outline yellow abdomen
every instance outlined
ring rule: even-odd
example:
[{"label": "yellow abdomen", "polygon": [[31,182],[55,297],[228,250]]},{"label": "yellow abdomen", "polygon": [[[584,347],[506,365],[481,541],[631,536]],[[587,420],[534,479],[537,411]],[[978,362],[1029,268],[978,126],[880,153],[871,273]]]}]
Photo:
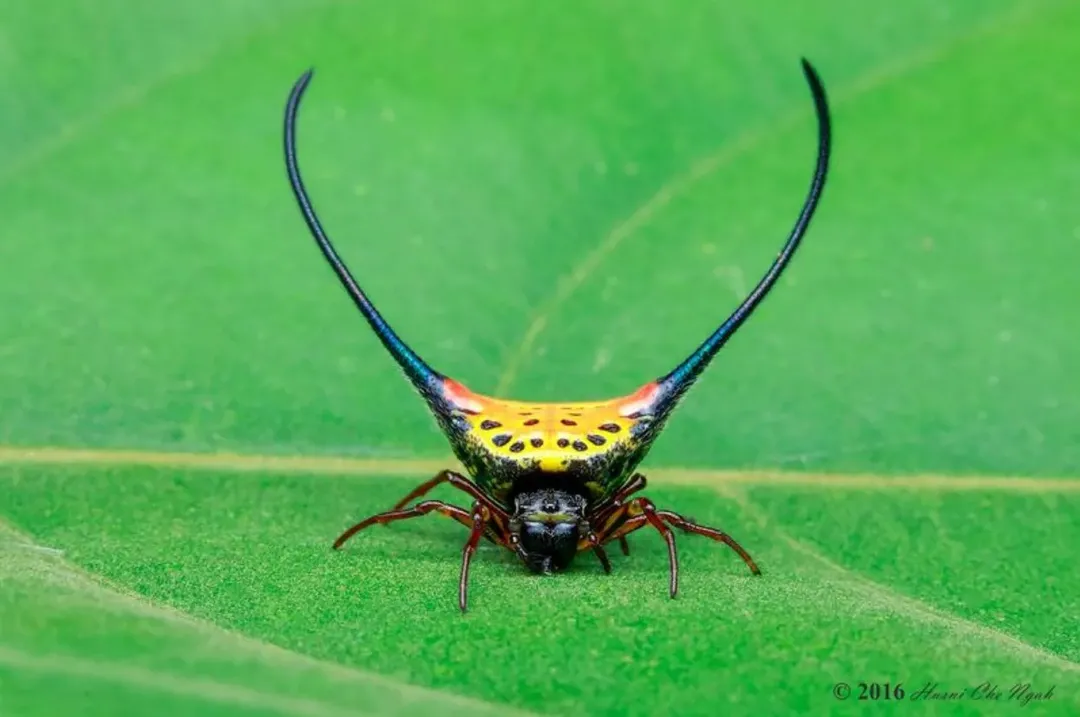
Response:
[{"label": "yellow abdomen", "polygon": [[556,472],[565,470],[570,462],[584,460],[615,451],[626,451],[634,442],[633,428],[642,418],[641,414],[650,404],[657,387],[653,382],[631,395],[605,401],[576,403],[543,403],[510,401],[474,394],[455,382],[447,381],[445,388],[451,400],[466,416],[471,428],[470,434],[489,454],[518,462],[534,462],[541,471]]}]

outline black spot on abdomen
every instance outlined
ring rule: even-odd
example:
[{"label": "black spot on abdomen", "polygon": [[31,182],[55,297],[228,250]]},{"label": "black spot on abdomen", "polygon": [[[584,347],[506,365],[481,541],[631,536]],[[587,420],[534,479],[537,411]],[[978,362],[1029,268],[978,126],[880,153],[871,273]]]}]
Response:
[{"label": "black spot on abdomen", "polygon": [[620,425],[613,423],[606,423],[599,426],[599,430],[611,433],[618,433],[621,429]]},{"label": "black spot on abdomen", "polygon": [[569,446],[569,440],[565,438],[561,438],[556,441],[559,448],[565,448]]},{"label": "black spot on abdomen", "polygon": [[492,430],[497,428],[501,428],[502,424],[496,421],[490,420],[485,420],[481,422],[480,427],[483,430]]},{"label": "black spot on abdomen", "polygon": [[524,448],[524,443],[521,441],[517,441],[510,446],[509,450],[514,453],[521,452]]},{"label": "black spot on abdomen", "polygon": [[600,435],[594,434],[588,434],[587,439],[592,443],[597,446],[601,446],[606,443],[606,439]]},{"label": "black spot on abdomen", "polygon": [[575,450],[581,452],[585,451],[589,448],[584,442],[579,440],[575,440],[572,445]]},{"label": "black spot on abdomen", "polygon": [[492,438],[492,442],[497,446],[501,447],[507,444],[512,438],[511,434],[504,433],[497,435]]}]

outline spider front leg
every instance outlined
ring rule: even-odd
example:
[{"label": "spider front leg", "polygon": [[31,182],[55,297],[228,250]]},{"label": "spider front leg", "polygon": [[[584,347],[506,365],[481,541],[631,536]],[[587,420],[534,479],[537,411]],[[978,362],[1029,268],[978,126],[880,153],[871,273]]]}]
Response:
[{"label": "spider front leg", "polygon": [[593,508],[591,520],[595,523],[601,525],[605,524],[608,518],[624,505],[629,496],[644,489],[647,484],[647,480],[643,474],[633,474],[629,480],[616,492]]},{"label": "spider front leg", "polygon": [[485,534],[485,527],[491,517],[490,511],[482,502],[476,501],[473,506],[471,517],[471,530],[469,538],[463,549],[462,564],[459,585],[459,606],[463,614],[467,609],[467,598],[468,578],[471,558],[477,547],[481,536]]},{"label": "spider front leg", "polygon": [[494,520],[491,512],[486,505],[479,501],[474,502],[471,513],[457,506],[447,504],[441,501],[430,500],[424,501],[409,509],[389,511],[372,516],[348,529],[334,542],[333,548],[338,549],[350,538],[358,532],[374,524],[384,524],[421,516],[434,512],[445,515],[470,528],[469,537],[463,549],[461,572],[459,582],[459,606],[463,613],[467,608],[467,592],[469,571],[472,557],[478,546],[481,537],[486,537],[492,542],[514,550],[501,522]]},{"label": "spider front leg", "polygon": [[664,521],[687,532],[704,536],[727,545],[739,555],[754,575],[760,576],[761,572],[755,562],[745,549],[731,536],[721,531],[705,526],[700,525],[674,512],[660,509],[656,514]]},{"label": "spider front leg", "polygon": [[469,512],[459,507],[436,500],[424,501],[409,509],[399,510],[393,510],[374,515],[356,524],[342,533],[334,542],[333,549],[338,549],[356,533],[374,524],[386,524],[400,520],[423,516],[434,511],[451,518],[468,527],[473,528],[473,522]]},{"label": "spider front leg", "polygon": [[443,483],[447,483],[471,496],[475,500],[480,501],[493,512],[505,516],[505,512],[488,498],[477,485],[464,476],[450,470],[443,470],[434,477],[418,486],[393,506],[392,510],[400,510],[411,501],[421,497]]},{"label": "spider front leg", "polygon": [[665,540],[668,549],[670,570],[669,589],[671,599],[675,598],[678,588],[678,558],[674,534],[669,527],[662,522],[658,516],[655,506],[649,498],[636,498],[629,502],[622,510],[612,514],[611,520],[616,521],[623,516],[631,516],[610,535],[609,540],[617,538],[624,539],[626,535],[648,524],[656,528]]},{"label": "spider front leg", "polygon": [[591,549],[597,557],[601,564],[606,574],[610,574],[612,570],[611,564],[597,534],[589,527],[588,533],[585,538],[586,549]]},{"label": "spider front leg", "polygon": [[675,598],[678,590],[678,558],[674,534],[668,524],[675,526],[687,532],[703,535],[728,545],[742,558],[754,575],[760,575],[761,571],[746,551],[730,536],[721,531],[694,523],[671,511],[658,510],[651,500],[643,496],[632,500],[620,509],[608,513],[605,524],[600,533],[601,543],[623,538],[630,533],[647,525],[653,526],[664,538],[668,548],[670,572],[669,589],[671,598]]},{"label": "spider front leg", "polygon": [[[597,505],[592,512],[590,524],[605,525],[613,514],[622,508],[627,497],[645,488],[647,484],[646,478],[641,474],[633,474],[625,485],[606,500]],[[611,570],[610,564],[599,541],[595,539],[595,534],[591,534],[588,538],[589,547],[595,551],[606,573],[610,574]],[[622,553],[626,556],[630,554],[628,542],[623,535],[618,538]]]},{"label": "spider front leg", "polygon": [[[513,550],[506,536],[506,524],[509,520],[509,516],[503,508],[495,503],[474,483],[464,476],[450,470],[443,470],[434,477],[418,486],[396,503],[392,509],[383,515],[401,512],[406,504],[415,499],[423,496],[441,484],[446,483],[464,492],[485,506],[498,524],[497,531],[489,531],[484,534],[490,541]],[[458,509],[464,515],[454,515],[455,519],[471,528],[471,524],[465,516],[469,514],[462,509]],[[384,524],[392,521],[392,519],[375,521]],[[352,532],[362,529],[356,526]]]}]

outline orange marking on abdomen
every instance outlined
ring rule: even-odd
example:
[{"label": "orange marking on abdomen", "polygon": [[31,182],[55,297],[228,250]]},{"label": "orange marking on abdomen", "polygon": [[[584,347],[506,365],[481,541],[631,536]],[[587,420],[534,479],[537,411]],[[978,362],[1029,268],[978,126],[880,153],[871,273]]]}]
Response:
[{"label": "orange marking on abdomen", "polygon": [[443,381],[443,389],[447,400],[459,408],[474,413],[479,413],[483,411],[486,397],[474,393],[458,382],[448,378]]}]

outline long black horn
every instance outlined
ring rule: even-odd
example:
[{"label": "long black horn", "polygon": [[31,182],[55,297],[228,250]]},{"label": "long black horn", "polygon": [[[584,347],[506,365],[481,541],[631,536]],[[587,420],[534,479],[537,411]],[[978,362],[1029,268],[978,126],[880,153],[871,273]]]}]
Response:
[{"label": "long black horn", "polygon": [[308,226],[324,256],[359,309],[385,347],[401,367],[412,383],[419,388],[427,387],[444,378],[424,361],[403,341],[383,318],[355,280],[323,229],[304,186],[297,163],[295,146],[296,116],[302,96],[312,77],[313,70],[308,70],[297,81],[290,93],[285,111],[284,142],[286,163],[290,184]]},{"label": "long black horn", "polygon": [[663,394],[673,398],[683,394],[700,374],[719,350],[746,320],[769,292],[795,253],[817,207],[825,183],[830,153],[831,125],[826,94],[818,74],[806,59],[802,59],[801,63],[813,97],[819,128],[819,144],[816,167],[808,195],[790,235],[772,266],[742,303],[703,343],[671,372],[657,380]]}]

